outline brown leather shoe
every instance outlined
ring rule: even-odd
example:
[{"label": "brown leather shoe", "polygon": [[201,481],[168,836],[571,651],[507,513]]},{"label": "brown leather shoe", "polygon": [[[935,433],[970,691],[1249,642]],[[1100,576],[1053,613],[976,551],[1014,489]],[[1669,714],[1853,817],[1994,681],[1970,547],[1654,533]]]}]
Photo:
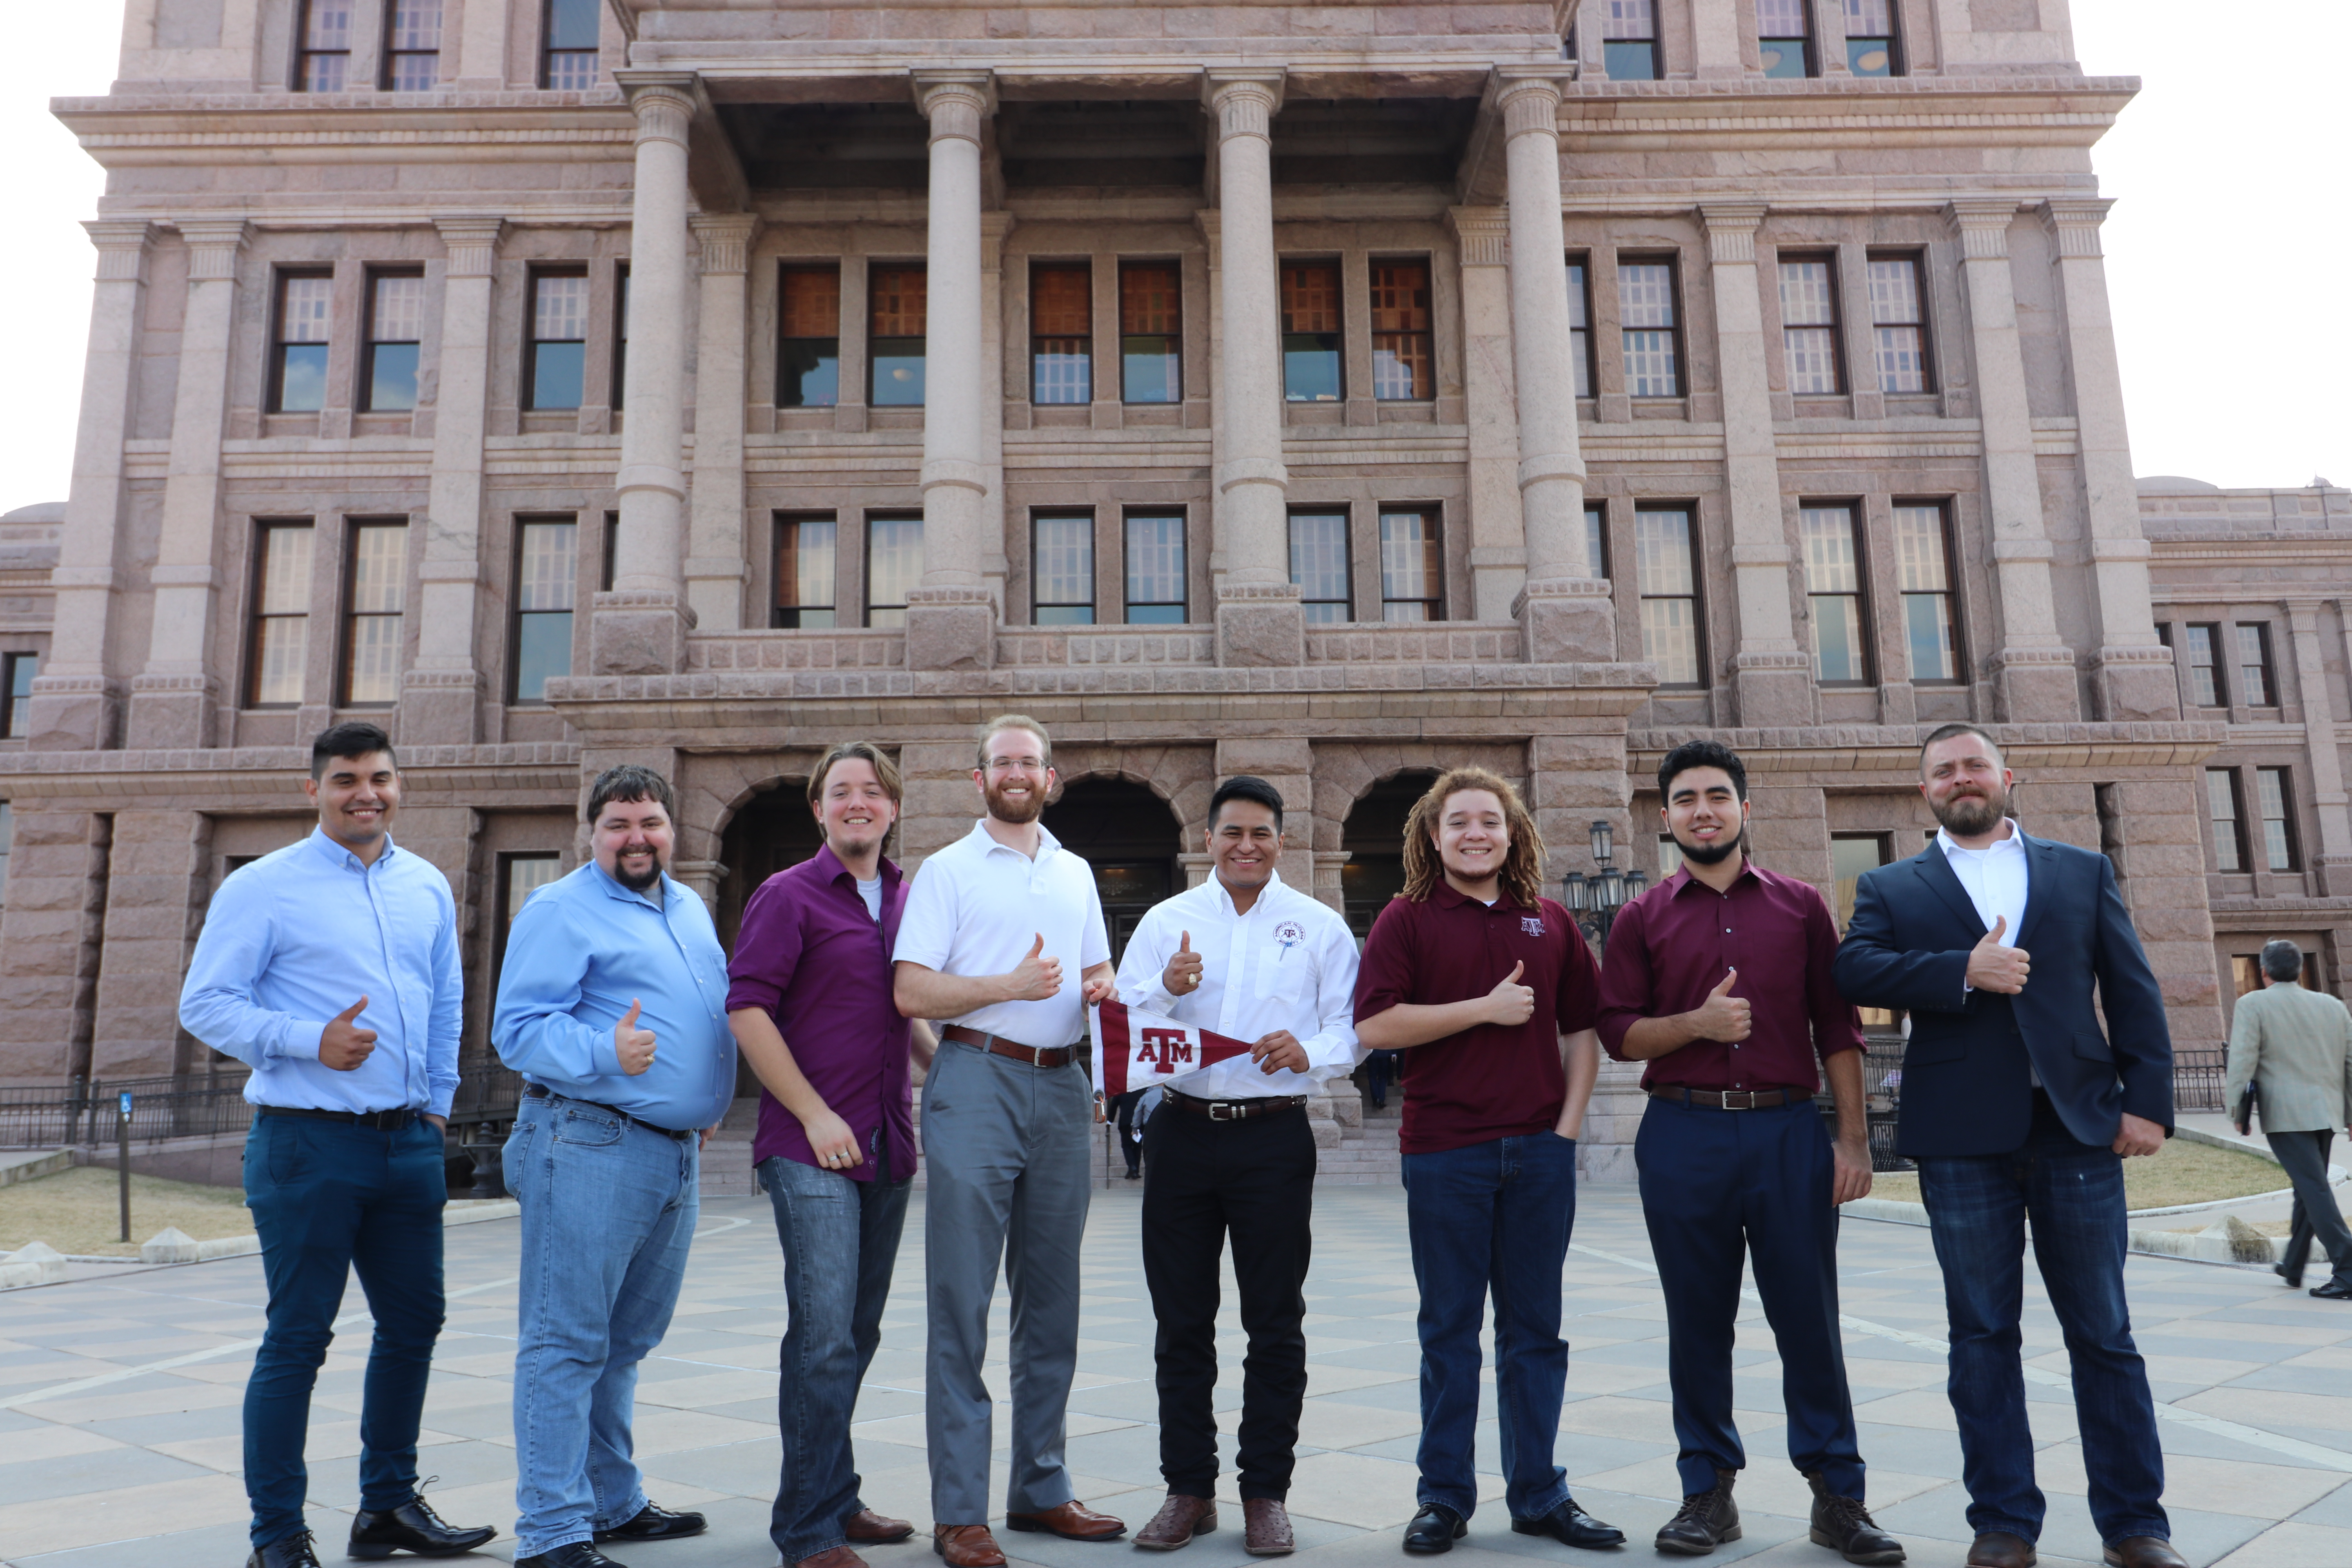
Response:
[{"label": "brown leather shoe", "polygon": [[2188,1568],[2185,1559],[2163,1538],[2149,1536],[2128,1537],[2103,1549],[2103,1561],[2110,1568]]},{"label": "brown leather shoe", "polygon": [[934,1552],[944,1559],[948,1568],[1004,1568],[1006,1558],[985,1523],[970,1525],[934,1525]]},{"label": "brown leather shoe", "polygon": [[892,1543],[908,1539],[913,1532],[913,1526],[909,1521],[886,1517],[866,1508],[845,1521],[845,1535],[850,1542],[860,1544],[875,1544]]},{"label": "brown leather shoe", "polygon": [[1118,1519],[1088,1510],[1074,1500],[1043,1512],[1007,1513],[1005,1522],[1011,1530],[1050,1533],[1067,1540],[1096,1542],[1114,1540],[1125,1534],[1128,1526]]},{"label": "brown leather shoe", "polygon": [[1968,1568],[2034,1568],[2037,1559],[2034,1544],[2011,1532],[1988,1531],[1977,1535],[1967,1557]]},{"label": "brown leather shoe", "polygon": [[837,1545],[797,1563],[793,1568],[868,1568],[863,1560],[847,1545]]},{"label": "brown leather shoe", "polygon": [[1172,1551],[1189,1544],[1195,1535],[1212,1532],[1219,1526],[1213,1500],[1171,1493],[1150,1522],[1135,1535],[1133,1543],[1138,1548],[1153,1551]]},{"label": "brown leather shoe", "polygon": [[1244,1499],[1243,1502],[1245,1525],[1244,1549],[1249,1554],[1263,1556],[1289,1554],[1296,1550],[1294,1537],[1285,1502],[1271,1499]]}]

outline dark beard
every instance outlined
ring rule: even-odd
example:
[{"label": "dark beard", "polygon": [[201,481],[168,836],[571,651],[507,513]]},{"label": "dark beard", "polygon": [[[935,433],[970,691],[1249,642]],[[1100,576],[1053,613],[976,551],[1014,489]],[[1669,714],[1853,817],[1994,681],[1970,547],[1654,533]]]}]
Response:
[{"label": "dark beard", "polygon": [[1026,807],[1013,805],[994,789],[987,792],[986,800],[989,815],[995,819],[1010,826],[1025,826],[1037,820],[1044,807],[1043,792],[1033,788]]},{"label": "dark beard", "polygon": [[2006,792],[1990,797],[1979,796],[1953,797],[1933,806],[1933,812],[1941,826],[1955,837],[1975,837],[1993,830],[2008,814],[2009,800]]},{"label": "dark beard", "polygon": [[1700,847],[1682,839],[1678,832],[1673,836],[1686,863],[1706,866],[1718,865],[1742,846],[1744,827],[1727,839],[1717,841],[1713,847]]},{"label": "dark beard", "polygon": [[643,876],[633,876],[621,868],[620,858],[616,857],[614,876],[615,881],[628,891],[643,894],[660,884],[664,869],[659,853],[651,855],[651,865]]}]

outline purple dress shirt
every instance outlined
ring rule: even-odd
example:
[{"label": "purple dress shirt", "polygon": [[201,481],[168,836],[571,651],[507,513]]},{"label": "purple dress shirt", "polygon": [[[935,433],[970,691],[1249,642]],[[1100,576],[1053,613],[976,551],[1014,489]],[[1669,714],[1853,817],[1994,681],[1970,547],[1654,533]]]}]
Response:
[{"label": "purple dress shirt", "polygon": [[[877,1132],[887,1139],[893,1180],[906,1180],[915,1173],[918,1152],[912,1121],[909,1058],[910,1026],[893,1005],[891,957],[908,890],[901,870],[887,858],[880,861],[881,918],[873,919],[852,876],[827,846],[810,859],[768,878],[749,900],[730,966],[729,1012],[757,1006],[770,1014],[811,1086],[849,1127],[867,1158],[844,1173],[862,1182],[875,1178]],[[799,1120],[762,1088],[753,1149],[754,1164],[775,1155],[815,1166],[817,1163]]]}]

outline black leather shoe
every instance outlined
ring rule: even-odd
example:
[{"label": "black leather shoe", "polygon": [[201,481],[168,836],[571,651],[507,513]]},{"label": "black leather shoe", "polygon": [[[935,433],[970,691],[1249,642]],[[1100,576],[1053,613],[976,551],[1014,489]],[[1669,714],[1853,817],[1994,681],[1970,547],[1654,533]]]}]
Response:
[{"label": "black leather shoe", "polygon": [[1414,1554],[1435,1554],[1450,1551],[1453,1542],[1466,1535],[1466,1521],[1464,1517],[1442,1504],[1424,1502],[1406,1528],[1402,1543],[1404,1552]]},{"label": "black leather shoe", "polygon": [[2352,1286],[2331,1279],[2328,1283],[2311,1289],[2308,1293],[2312,1297],[2324,1300],[2352,1300]]},{"label": "black leather shoe", "polygon": [[649,1501],[636,1515],[622,1524],[594,1531],[595,1541],[620,1540],[646,1541],[676,1539],[699,1534],[708,1528],[706,1517],[699,1512],[676,1512],[666,1510]]},{"label": "black leather shoe", "polygon": [[2303,1272],[2300,1268],[2291,1271],[2284,1262],[2273,1264],[2273,1272],[2282,1279],[2287,1287],[2291,1289],[2300,1288]]},{"label": "black leather shoe", "polygon": [[1881,1568],[1906,1561],[1905,1549],[1888,1533],[1877,1527],[1861,1500],[1833,1493],[1817,1473],[1807,1472],[1806,1477],[1814,1493],[1811,1524],[1811,1542],[1838,1551],[1850,1563]]},{"label": "black leather shoe", "polygon": [[606,1557],[588,1542],[572,1542],[557,1547],[545,1553],[514,1559],[514,1568],[626,1568],[623,1565]]},{"label": "black leather shoe", "polygon": [[247,1568],[321,1568],[314,1550],[312,1534],[306,1532],[256,1547],[249,1556]]},{"label": "black leather shoe", "polygon": [[1742,1531],[1738,1510],[1731,1494],[1738,1472],[1720,1468],[1716,1472],[1717,1485],[1706,1492],[1685,1495],[1679,1512],[1657,1532],[1655,1546],[1659,1552],[1685,1555],[1707,1555],[1718,1545],[1740,1539]]},{"label": "black leather shoe", "polygon": [[1547,1535],[1569,1546],[1586,1549],[1622,1546],[1627,1540],[1623,1531],[1588,1514],[1570,1498],[1545,1515],[1533,1519],[1512,1518],[1511,1528],[1514,1532],[1531,1535]]},{"label": "black leather shoe", "polygon": [[359,1510],[353,1520],[346,1554],[352,1558],[373,1562],[389,1558],[398,1550],[426,1557],[446,1557],[471,1552],[497,1537],[495,1527],[456,1528],[442,1521],[419,1495],[390,1510]]}]

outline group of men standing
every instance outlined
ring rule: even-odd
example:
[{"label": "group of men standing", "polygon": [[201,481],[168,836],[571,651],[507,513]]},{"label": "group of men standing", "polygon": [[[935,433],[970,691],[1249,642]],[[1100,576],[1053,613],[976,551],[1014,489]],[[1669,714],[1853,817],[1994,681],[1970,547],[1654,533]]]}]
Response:
[{"label": "group of men standing", "polygon": [[[910,1083],[923,1068],[931,1545],[949,1568],[995,1568],[987,1313],[1001,1266],[1012,1296],[1007,1529],[1108,1542],[1128,1527],[1080,1502],[1064,1454],[1097,1099],[1080,1057],[1088,1006],[1111,1001],[1250,1044],[1247,1052],[1173,1081],[1146,1128],[1143,1229],[1167,1500],[1132,1543],[1165,1552],[1218,1527],[1215,1322],[1227,1239],[1247,1335],[1235,1479],[1250,1554],[1293,1551],[1286,1500],[1308,1373],[1303,1325],[1316,1156],[1306,1104],[1370,1049],[1401,1053],[1407,1088],[1401,1142],[1422,1351],[1419,1482],[1407,1552],[1448,1551],[1475,1510],[1482,1321],[1491,1300],[1505,1500],[1513,1531],[1592,1549],[1626,1540],[1578,1505],[1554,1457],[1569,1350],[1559,1332],[1579,1138],[1602,1051],[1648,1064],[1636,1162],[1670,1331],[1668,1371],[1685,1500],[1655,1546],[1696,1555],[1739,1538],[1731,1346],[1746,1264],[1780,1346],[1791,1460],[1814,1489],[1811,1539],[1861,1564],[1904,1560],[1870,1514],[1837,1318],[1837,1205],[1870,1190],[1855,1003],[1911,1012],[1902,1146],[1916,1159],[1946,1284],[1975,1568],[2029,1568],[2042,1517],[2023,1406],[2019,1325],[2024,1218],[2072,1352],[2094,1518],[2118,1568],[2172,1568],[2152,1405],[2124,1307],[2121,1156],[2155,1152],[2170,1125],[2169,1053],[2160,1002],[2105,858],[2026,837],[2006,813],[2010,777],[1982,731],[1947,725],[1923,749],[1921,788],[1943,829],[1923,855],[1864,877],[1844,942],[1819,893],[1747,858],[1747,779],[1738,756],[1711,741],[1677,747],[1659,770],[1663,816],[1685,866],[1622,913],[1600,965],[1569,913],[1541,894],[1542,839],[1511,784],[1475,768],[1446,773],[1412,809],[1402,846],[1406,885],[1358,948],[1338,913],[1280,878],[1285,806],[1264,779],[1227,778],[1209,802],[1209,879],[1147,913],[1115,971],[1093,876],[1039,821],[1057,782],[1044,725],[1009,714],[982,726],[972,773],[983,815],[908,879],[882,853],[902,804],[896,766],[871,743],[835,745],[807,786],[824,847],[753,893],[730,959],[698,897],[668,876],[677,803],[659,773],[617,766],[588,792],[589,860],[524,904],[508,938],[491,1039],[526,1089],[503,1162],[522,1226],[514,1400],[520,1550],[528,1568],[619,1568],[600,1545],[698,1534],[708,1521],[650,1500],[631,1455],[635,1369],[667,1331],[697,1220],[698,1155],[731,1100],[738,1052],[762,1086],[753,1157],[782,1243],[788,1315],[778,1394],[783,1456],[770,1538],[796,1568],[863,1568],[857,1547],[907,1540],[914,1527],[866,1506],[848,1428],[878,1337],[917,1158]],[[345,723],[313,746],[317,833],[231,876],[215,900],[181,1003],[191,1033],[254,1067],[246,1184],[263,1244],[270,1308],[244,1413],[254,1568],[313,1566],[301,1453],[310,1390],[352,1268],[374,1315],[352,1556],[457,1555],[496,1534],[446,1525],[418,1495],[415,1438],[441,1308],[441,1137],[454,1089],[460,999],[454,905],[444,879],[389,837],[401,782],[388,736]],[[1813,1105],[1826,1075],[1835,1132]]]}]

